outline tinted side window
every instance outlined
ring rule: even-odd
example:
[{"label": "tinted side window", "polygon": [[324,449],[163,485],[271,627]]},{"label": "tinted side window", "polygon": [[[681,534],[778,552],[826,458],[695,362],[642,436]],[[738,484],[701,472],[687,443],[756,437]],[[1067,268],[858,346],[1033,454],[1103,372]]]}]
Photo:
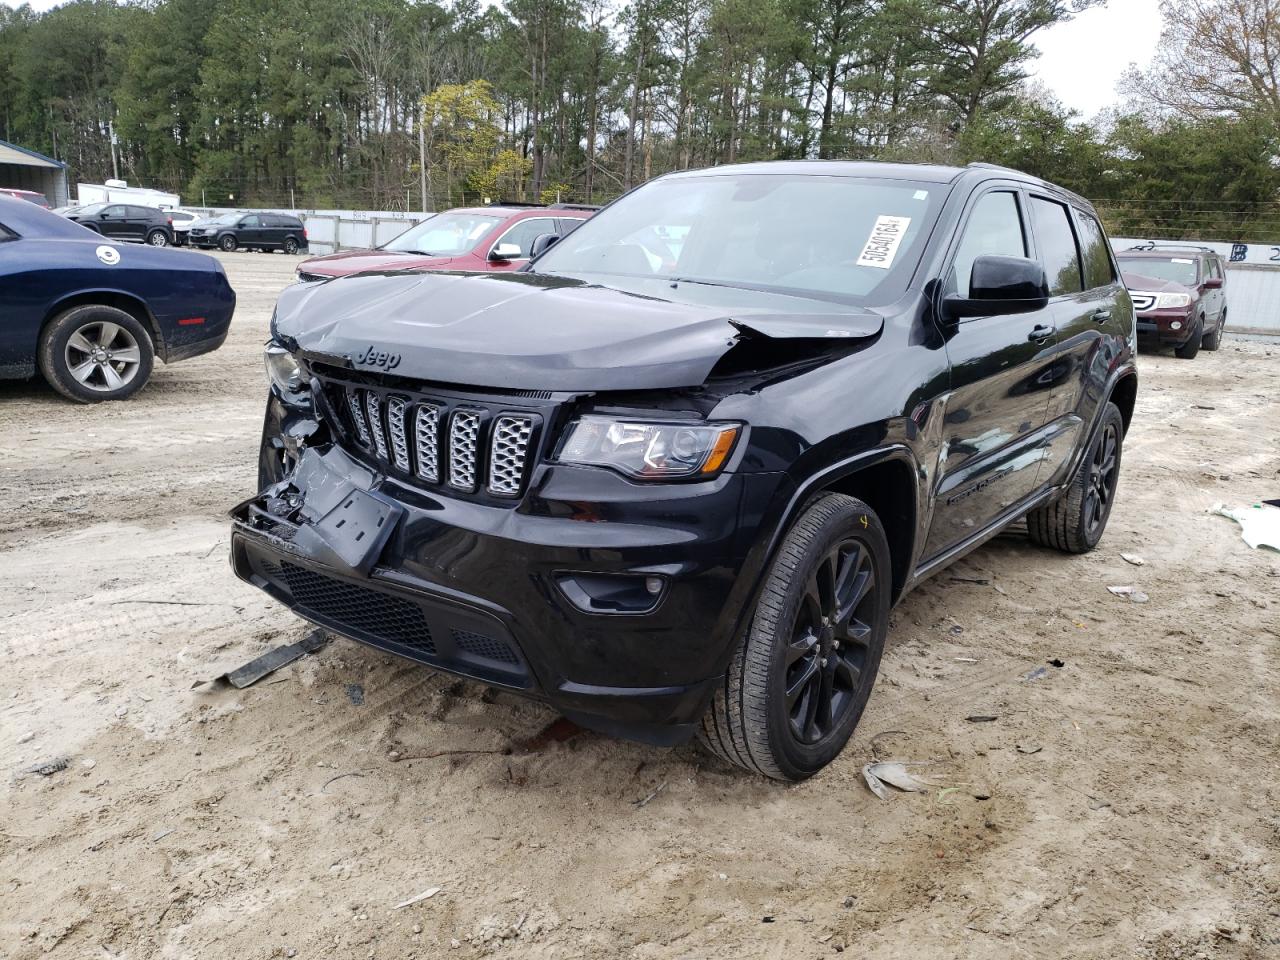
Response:
[{"label": "tinted side window", "polygon": [[126,208],[120,205],[107,206],[104,210],[100,211],[110,218],[123,218],[126,214]]},{"label": "tinted side window", "polygon": [[1051,297],[1082,291],[1079,255],[1066,208],[1063,204],[1033,196],[1030,201],[1031,216],[1041,261],[1046,271]]},{"label": "tinted side window", "polygon": [[255,228],[260,226],[260,218],[256,215],[252,215],[246,217],[241,220],[240,225],[241,227],[250,228]]},{"label": "tinted side window", "polygon": [[1088,214],[1077,211],[1078,222],[1080,230],[1080,246],[1083,254],[1085,282],[1086,289],[1092,289],[1109,285],[1115,280],[1108,243],[1101,226],[1095,218]]},{"label": "tinted side window", "polygon": [[303,227],[301,221],[294,217],[282,216],[277,218],[278,222],[277,226],[293,231],[300,231]]},{"label": "tinted side window", "polygon": [[515,259],[521,259],[529,257],[532,244],[538,235],[550,233],[554,235],[557,231],[555,219],[547,218],[532,218],[518,222],[497,241],[501,244],[517,244],[520,248],[520,255]]},{"label": "tinted side window", "polygon": [[964,230],[954,263],[951,286],[963,297],[969,297],[973,261],[980,255],[996,255],[1026,257],[1027,249],[1015,194],[1008,191],[994,191],[981,197],[975,205]]}]

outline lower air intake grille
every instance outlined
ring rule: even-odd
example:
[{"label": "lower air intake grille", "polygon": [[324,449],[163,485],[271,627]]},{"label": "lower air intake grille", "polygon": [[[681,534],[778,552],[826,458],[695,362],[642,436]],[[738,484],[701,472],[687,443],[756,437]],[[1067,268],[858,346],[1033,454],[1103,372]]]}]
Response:
[{"label": "lower air intake grille", "polygon": [[462,629],[453,629],[450,634],[458,649],[480,658],[511,664],[518,664],[519,660],[513,650],[503,641]]},{"label": "lower air intake grille", "polygon": [[434,656],[436,652],[430,629],[420,608],[414,604],[393,595],[371,590],[317,573],[288,562],[279,563],[279,577],[288,587],[296,603],[303,608],[356,632],[397,643]]}]

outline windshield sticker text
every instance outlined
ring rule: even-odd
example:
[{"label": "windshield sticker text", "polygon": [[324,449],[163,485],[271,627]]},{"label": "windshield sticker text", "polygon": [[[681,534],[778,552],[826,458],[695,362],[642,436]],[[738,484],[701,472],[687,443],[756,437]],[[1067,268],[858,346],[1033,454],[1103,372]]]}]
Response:
[{"label": "windshield sticker text", "polygon": [[872,229],[870,236],[857,260],[857,265],[886,269],[891,267],[899,246],[911,221],[910,217],[889,216],[883,215],[878,217]]}]

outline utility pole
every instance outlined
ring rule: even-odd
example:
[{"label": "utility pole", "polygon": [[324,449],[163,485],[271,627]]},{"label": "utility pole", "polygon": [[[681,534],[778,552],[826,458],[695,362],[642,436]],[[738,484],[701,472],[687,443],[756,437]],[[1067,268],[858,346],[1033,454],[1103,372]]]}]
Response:
[{"label": "utility pole", "polygon": [[114,130],[113,122],[109,119],[109,134],[113,175],[113,179],[119,179],[119,175],[116,150],[117,140],[116,134]]},{"label": "utility pole", "polygon": [[427,185],[425,139],[425,129],[422,116],[420,113],[418,124],[418,132],[420,163],[420,177],[421,209],[423,213],[427,212]]}]

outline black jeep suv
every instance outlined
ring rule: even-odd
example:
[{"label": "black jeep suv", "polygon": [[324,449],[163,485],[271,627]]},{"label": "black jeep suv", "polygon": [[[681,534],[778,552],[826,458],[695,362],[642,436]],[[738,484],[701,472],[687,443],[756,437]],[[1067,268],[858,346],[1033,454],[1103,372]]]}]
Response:
[{"label": "black jeep suv", "polygon": [[1024,516],[1033,540],[1066,552],[1085,552],[1099,542],[1116,494],[1122,442],[1136,396],[1134,312],[1095,212],[1082,198],[1008,169],[782,161],[670,174],[623,197],[516,274],[366,273],[287,289],[280,299],[266,356],[271,379],[260,465],[261,494],[233,510],[232,559],[237,574],[326,629],[450,672],[542,699],[585,727],[667,744],[696,734],[723,759],[777,779],[804,779],[832,760],[846,743],[872,691],[892,605],[915,584]]}]

